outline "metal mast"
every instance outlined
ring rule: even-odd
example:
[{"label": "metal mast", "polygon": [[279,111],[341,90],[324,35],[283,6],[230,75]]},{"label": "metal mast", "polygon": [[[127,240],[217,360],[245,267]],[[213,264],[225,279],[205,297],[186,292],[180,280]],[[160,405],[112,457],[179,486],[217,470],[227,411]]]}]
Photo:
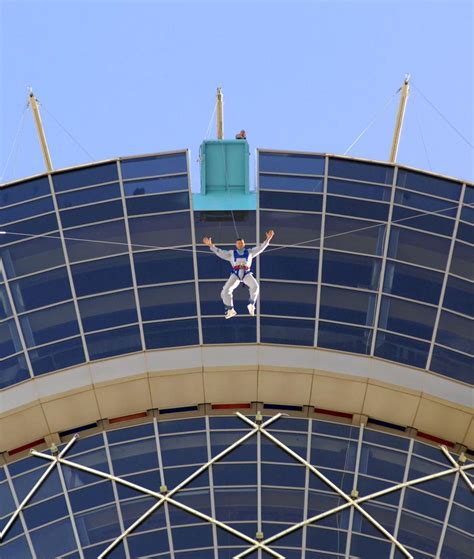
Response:
[{"label": "metal mast", "polygon": [[47,171],[52,173],[53,167],[48,147],[44,130],[41,119],[38,102],[31,88],[30,87],[29,94],[29,103],[31,107],[37,131],[40,143],[41,148]]},{"label": "metal mast", "polygon": [[401,94],[399,107],[396,122],[392,143],[389,160],[391,163],[395,163],[399,146],[400,139],[406,107],[407,102],[409,93],[409,82],[410,76],[408,73],[405,78],[404,82],[401,88]]},{"label": "metal mast", "polygon": [[222,88],[218,86],[217,91],[217,139],[222,140],[224,137],[224,112],[223,114],[224,102]]}]

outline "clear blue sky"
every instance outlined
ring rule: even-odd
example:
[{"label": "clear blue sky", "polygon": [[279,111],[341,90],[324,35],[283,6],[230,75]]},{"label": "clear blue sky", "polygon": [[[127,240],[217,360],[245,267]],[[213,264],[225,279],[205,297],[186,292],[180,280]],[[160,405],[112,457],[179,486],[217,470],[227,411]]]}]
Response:
[{"label": "clear blue sky", "polygon": [[[402,83],[405,72],[411,72],[413,82],[473,144],[473,0],[321,1],[159,1],[86,1],[0,0],[1,12],[0,174],[8,157],[27,96],[27,86],[32,85],[39,100],[97,160],[189,147],[195,161],[214,106],[216,86],[223,86],[225,98],[225,128],[227,138],[245,127],[252,150],[257,147],[343,153],[378,111],[382,111],[375,124],[351,151],[351,155],[383,160],[388,158],[398,97],[383,111],[384,105]],[[409,100],[398,162],[470,180],[473,179],[473,151],[415,91]],[[31,115],[27,112],[17,149],[1,182],[42,172],[43,165]],[[56,169],[90,161],[43,109],[43,119]],[[194,188],[198,188],[197,168],[194,164]],[[426,155],[420,129],[426,145]]]}]

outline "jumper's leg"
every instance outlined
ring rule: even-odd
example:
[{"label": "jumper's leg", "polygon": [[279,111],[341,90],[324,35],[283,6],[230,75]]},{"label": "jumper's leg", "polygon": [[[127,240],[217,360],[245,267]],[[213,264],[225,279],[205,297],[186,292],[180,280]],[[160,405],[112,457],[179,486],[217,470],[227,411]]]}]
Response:
[{"label": "jumper's leg", "polygon": [[226,311],[233,308],[233,291],[237,288],[240,283],[240,279],[234,274],[232,274],[227,281],[223,287],[221,293],[221,297],[223,301]]},{"label": "jumper's leg", "polygon": [[250,315],[255,316],[255,306],[259,293],[259,285],[257,281],[252,274],[247,274],[243,280],[244,284],[248,286],[249,290],[249,303],[247,306]]}]

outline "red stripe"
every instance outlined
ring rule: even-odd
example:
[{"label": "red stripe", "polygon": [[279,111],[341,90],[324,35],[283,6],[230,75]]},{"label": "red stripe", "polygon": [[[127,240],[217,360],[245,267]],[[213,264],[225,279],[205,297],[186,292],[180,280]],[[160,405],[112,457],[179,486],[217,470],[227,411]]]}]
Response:
[{"label": "red stripe", "polygon": [[238,403],[236,404],[212,404],[212,409],[214,410],[235,409],[247,409],[251,408],[251,404],[249,403]]},{"label": "red stripe", "polygon": [[314,412],[328,415],[350,419],[352,419],[353,415],[353,414],[324,409],[322,408],[318,408],[314,407]]},{"label": "red stripe", "polygon": [[26,444],[20,447],[18,447],[7,452],[10,456],[24,451],[34,447],[45,443],[45,439],[43,438]]},{"label": "red stripe", "polygon": [[147,412],[140,412],[138,413],[132,414],[124,416],[117,417],[110,419],[109,420],[109,424],[126,421],[139,418],[147,417]]},{"label": "red stripe", "polygon": [[445,445],[453,448],[456,444],[452,442],[441,438],[418,431],[417,434],[418,437],[426,439],[439,444],[443,444]]}]

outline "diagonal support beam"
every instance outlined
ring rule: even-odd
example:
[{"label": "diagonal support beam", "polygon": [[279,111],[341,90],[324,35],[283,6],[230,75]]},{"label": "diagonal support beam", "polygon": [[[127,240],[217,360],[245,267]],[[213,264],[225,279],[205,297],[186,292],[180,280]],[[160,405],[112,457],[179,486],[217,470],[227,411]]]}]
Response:
[{"label": "diagonal support beam", "polygon": [[445,445],[441,445],[441,449],[450,462],[458,469],[461,476],[464,480],[470,489],[472,493],[474,490],[474,485],[471,481],[466,474],[464,470],[469,469],[474,465],[468,465],[463,468],[462,465],[455,461],[449,452]]}]

